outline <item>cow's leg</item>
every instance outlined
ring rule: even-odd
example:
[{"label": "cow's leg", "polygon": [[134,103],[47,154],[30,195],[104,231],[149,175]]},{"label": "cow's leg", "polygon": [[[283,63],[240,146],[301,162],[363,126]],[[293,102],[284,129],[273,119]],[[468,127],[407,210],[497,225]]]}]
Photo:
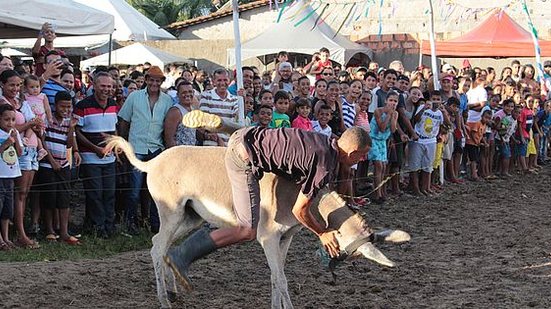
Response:
[{"label": "cow's leg", "polygon": [[165,201],[156,200],[155,202],[159,209],[160,227],[159,231],[152,239],[152,248],[150,252],[152,259],[156,278],[157,290],[157,295],[162,308],[170,308],[171,306],[168,297],[165,281],[165,274],[166,272],[163,257],[166,253],[170,245],[175,240],[174,235],[183,220],[183,213],[176,211],[175,213],[172,209],[177,209],[177,206],[170,207]]},{"label": "cow's leg", "polygon": [[284,287],[284,289],[280,289],[281,301],[284,308],[293,308],[293,307],[288,290],[288,285],[286,277],[284,270],[287,254],[294,235],[301,229],[301,225],[297,225],[293,227],[284,232],[280,240],[280,263],[279,268],[281,272],[280,277],[282,281],[280,287]]},{"label": "cow's leg", "polygon": [[285,305],[285,308],[292,308],[292,304],[290,303],[290,299],[287,288],[287,281],[284,274],[283,264],[284,258],[281,253],[281,236],[280,232],[267,232],[265,231],[259,241],[263,248],[271,271],[271,275],[272,297],[271,306],[273,309],[280,308]]}]

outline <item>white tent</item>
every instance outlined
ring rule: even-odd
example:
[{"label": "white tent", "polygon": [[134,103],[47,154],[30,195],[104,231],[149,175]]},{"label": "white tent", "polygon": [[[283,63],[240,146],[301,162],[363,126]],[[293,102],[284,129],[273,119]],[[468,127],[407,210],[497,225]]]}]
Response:
[{"label": "white tent", "polygon": [[[293,22],[285,17],[294,15],[302,6],[302,2],[297,2],[289,10],[284,13],[279,23],[274,22],[273,26],[256,37],[242,44],[242,60],[265,55],[276,54],[280,51],[285,51],[294,53],[311,54],[318,51],[321,47],[325,47],[329,49],[331,55],[330,59],[344,65],[355,55],[359,53],[365,54],[372,59],[372,51],[368,48],[364,46],[353,42],[339,34],[335,35],[335,31],[331,27],[324,23],[316,25],[318,15],[314,13],[307,17],[313,9],[309,6],[300,12]],[[232,48],[227,50],[227,63],[230,67],[235,65],[235,49]],[[299,25],[295,27],[295,22],[307,18],[307,19]]]},{"label": "white tent", "polygon": [[[116,41],[143,41],[152,40],[175,39],[175,37],[154,23],[131,6],[124,0],[54,0],[66,3],[71,6],[91,8],[105,12],[114,16],[114,31],[111,38]],[[82,47],[92,49],[108,43],[109,39],[109,35],[87,35],[89,36],[71,37],[60,37],[55,40],[55,46],[59,48],[63,48]],[[30,48],[34,45],[35,39],[20,39],[18,40],[7,40],[5,46],[16,48]],[[102,32],[95,32],[98,34],[104,33]],[[41,2],[46,0],[37,0]],[[67,14],[68,18],[72,16]],[[37,36],[35,31],[34,36]],[[27,0],[31,2],[34,0]]]},{"label": "white tent", "polygon": [[[115,50],[111,54],[111,64],[130,65],[135,65],[142,64],[145,62],[149,62],[154,65],[164,68],[164,65],[171,63],[191,63],[191,61],[179,56],[139,43],[134,43],[134,44]],[[108,65],[108,53],[106,53],[80,62],[81,68],[103,65]]]},{"label": "white tent", "polygon": [[114,28],[114,17],[111,15],[85,5],[65,0],[20,0],[16,1],[2,1],[0,8],[0,40],[15,38],[36,37],[44,22],[48,22],[54,25],[56,32],[60,35],[78,35],[101,34],[109,34],[113,32]]}]

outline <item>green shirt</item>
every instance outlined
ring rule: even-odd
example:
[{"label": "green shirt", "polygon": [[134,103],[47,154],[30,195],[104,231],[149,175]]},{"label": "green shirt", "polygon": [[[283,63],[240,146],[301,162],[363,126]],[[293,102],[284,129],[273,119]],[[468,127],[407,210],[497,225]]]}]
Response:
[{"label": "green shirt", "polygon": [[290,119],[288,115],[286,114],[282,114],[274,110],[272,116],[272,121],[270,124],[270,128],[290,128],[291,126]]},{"label": "green shirt", "polygon": [[160,149],[164,149],[163,137],[164,121],[166,115],[169,109],[173,106],[173,102],[170,96],[161,92],[158,99],[155,103],[152,112],[150,108],[149,99],[147,88],[145,89],[132,92],[128,97],[118,115],[122,119],[130,123],[129,137],[128,140],[133,147],[135,152],[139,154],[148,154],[148,152],[154,152]]}]

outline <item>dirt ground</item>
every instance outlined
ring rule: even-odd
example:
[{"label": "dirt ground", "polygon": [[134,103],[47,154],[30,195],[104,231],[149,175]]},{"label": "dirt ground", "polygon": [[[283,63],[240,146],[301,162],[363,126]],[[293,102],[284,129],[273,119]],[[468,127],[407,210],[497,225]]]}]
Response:
[{"label": "dirt ground", "polygon": [[[338,282],[332,286],[330,273],[321,267],[315,253],[317,242],[311,234],[303,231],[293,240],[286,269],[291,296],[296,308],[551,308],[551,235],[550,204],[551,171],[549,167],[536,176],[517,177],[512,179],[448,187],[445,193],[431,199],[403,196],[383,206],[370,206],[367,212],[371,226],[397,228],[408,232],[413,236],[410,243],[396,246],[391,244],[379,245],[380,249],[399,266],[393,269],[385,268],[364,260],[341,265],[337,270]],[[91,260],[31,263],[1,263],[0,268],[0,308],[158,308],[153,270],[148,251],[130,252],[102,260]],[[261,249],[257,242],[222,250],[195,264],[190,271],[196,290],[190,294],[182,294],[174,305],[178,308],[268,308],[270,304],[269,270]]]}]

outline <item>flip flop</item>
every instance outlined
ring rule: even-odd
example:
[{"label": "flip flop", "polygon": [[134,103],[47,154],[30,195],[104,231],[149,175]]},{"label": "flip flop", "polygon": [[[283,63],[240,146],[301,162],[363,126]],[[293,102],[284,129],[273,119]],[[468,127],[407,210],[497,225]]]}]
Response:
[{"label": "flip flop", "polygon": [[54,242],[57,241],[57,237],[58,238],[56,234],[52,233],[49,234],[44,238],[48,241]]},{"label": "flip flop", "polygon": [[79,239],[73,236],[70,236],[66,239],[62,239],[61,241],[69,245],[81,245],[81,243]]}]

